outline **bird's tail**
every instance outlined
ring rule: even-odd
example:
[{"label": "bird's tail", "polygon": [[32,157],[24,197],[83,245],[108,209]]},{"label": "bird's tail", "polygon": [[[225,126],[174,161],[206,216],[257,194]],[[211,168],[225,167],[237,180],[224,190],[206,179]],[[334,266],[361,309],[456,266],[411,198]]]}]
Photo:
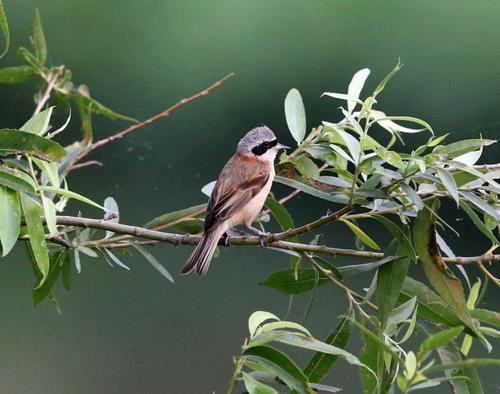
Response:
[{"label": "bird's tail", "polygon": [[202,276],[206,274],[209,268],[212,258],[221,236],[221,232],[216,230],[212,230],[205,233],[182,269],[180,274],[187,274],[194,270],[198,275]]}]

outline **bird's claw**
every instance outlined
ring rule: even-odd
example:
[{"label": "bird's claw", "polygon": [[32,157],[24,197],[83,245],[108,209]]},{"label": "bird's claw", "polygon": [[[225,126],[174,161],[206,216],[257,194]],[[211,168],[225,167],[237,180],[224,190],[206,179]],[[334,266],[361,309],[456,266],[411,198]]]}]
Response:
[{"label": "bird's claw", "polygon": [[265,240],[270,234],[271,233],[263,232],[259,234],[259,243],[261,248],[265,248],[266,247],[265,242]]},{"label": "bird's claw", "polygon": [[229,236],[227,232],[226,232],[222,235],[221,239],[222,238],[223,243],[224,247],[228,247],[230,246],[229,243]]}]

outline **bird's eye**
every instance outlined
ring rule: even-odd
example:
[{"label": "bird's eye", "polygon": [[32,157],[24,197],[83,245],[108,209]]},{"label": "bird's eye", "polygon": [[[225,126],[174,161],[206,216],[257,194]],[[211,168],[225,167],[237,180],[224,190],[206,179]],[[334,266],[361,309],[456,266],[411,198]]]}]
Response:
[{"label": "bird's eye", "polygon": [[263,145],[266,149],[269,149],[271,147],[269,142],[267,141],[265,141]]}]

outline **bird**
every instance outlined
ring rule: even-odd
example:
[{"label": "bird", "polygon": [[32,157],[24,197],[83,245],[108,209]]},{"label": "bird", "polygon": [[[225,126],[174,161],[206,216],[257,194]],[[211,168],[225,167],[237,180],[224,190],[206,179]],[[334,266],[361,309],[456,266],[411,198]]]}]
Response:
[{"label": "bird", "polygon": [[269,193],[275,176],[274,161],[278,152],[289,147],[280,143],[271,129],[266,126],[261,126],[251,129],[239,142],[235,153],[226,163],[217,179],[208,202],[203,234],[195,249],[181,270],[181,274],[187,274],[194,270],[198,275],[202,276],[206,274],[215,251],[220,239],[223,235],[227,238],[227,231],[238,225],[243,224],[251,231],[261,237],[270,235],[252,226],[254,220],[260,212]]}]

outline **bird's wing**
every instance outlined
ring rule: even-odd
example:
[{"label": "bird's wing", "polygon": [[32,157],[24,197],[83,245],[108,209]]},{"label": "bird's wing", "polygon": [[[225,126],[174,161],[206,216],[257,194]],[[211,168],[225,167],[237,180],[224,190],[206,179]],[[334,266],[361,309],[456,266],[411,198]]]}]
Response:
[{"label": "bird's wing", "polygon": [[223,169],[215,185],[210,198],[207,209],[207,215],[205,219],[205,230],[211,228],[215,223],[226,220],[236,213],[250,201],[266,184],[270,177],[269,163],[250,158],[244,158],[236,155],[231,158]]}]

